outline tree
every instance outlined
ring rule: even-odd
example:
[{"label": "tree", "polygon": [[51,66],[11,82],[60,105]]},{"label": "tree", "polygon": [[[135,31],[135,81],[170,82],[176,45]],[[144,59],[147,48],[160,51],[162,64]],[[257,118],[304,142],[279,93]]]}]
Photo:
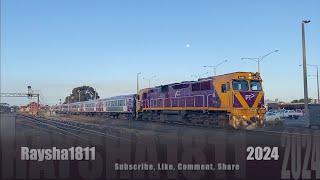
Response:
[{"label": "tree", "polygon": [[65,100],[64,104],[69,103],[84,101],[92,100],[94,99],[98,99],[100,98],[97,92],[92,87],[88,86],[80,86],[82,87],[77,87],[72,90],[72,94],[71,94],[65,98]]},{"label": "tree", "polygon": [[[304,99],[300,99],[298,100],[294,100],[290,102],[292,103],[304,103]],[[308,100],[308,103],[312,102],[311,101],[310,97]]]}]

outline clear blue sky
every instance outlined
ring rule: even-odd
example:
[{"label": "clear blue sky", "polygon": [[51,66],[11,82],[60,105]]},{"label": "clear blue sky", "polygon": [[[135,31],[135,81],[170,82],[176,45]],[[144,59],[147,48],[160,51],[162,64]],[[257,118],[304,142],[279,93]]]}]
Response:
[{"label": "clear blue sky", "polygon": [[[57,103],[59,98],[64,99],[71,91],[74,86],[89,85],[96,87],[98,92],[103,97],[136,92],[135,82],[136,73],[142,71],[142,77],[158,76],[155,80],[151,81],[151,85],[156,85],[194,79],[190,76],[207,72],[203,65],[214,65],[225,59],[230,60],[218,68],[219,74],[237,71],[256,71],[256,64],[249,61],[242,61],[240,57],[259,57],[277,48],[279,52],[271,55],[264,60],[261,68],[266,96],[269,100],[277,98],[287,101],[303,97],[302,70],[299,66],[301,62],[301,20],[310,19],[311,23],[306,26],[307,50],[307,56],[309,64],[320,64],[320,1],[316,0],[266,0],[262,1],[234,0],[215,1],[181,0],[115,0],[111,1],[53,0],[1,0],[1,92],[25,92],[27,85],[31,85],[33,89],[40,92],[44,103],[53,104]],[[309,78],[310,97],[316,98],[316,79]],[[22,104],[29,101],[22,98],[11,99],[3,98],[0,102],[8,102],[12,104]],[[141,86],[146,87],[149,83],[141,78]],[[316,74],[315,68],[309,68],[309,74]],[[190,43],[190,47],[185,46]]]}]

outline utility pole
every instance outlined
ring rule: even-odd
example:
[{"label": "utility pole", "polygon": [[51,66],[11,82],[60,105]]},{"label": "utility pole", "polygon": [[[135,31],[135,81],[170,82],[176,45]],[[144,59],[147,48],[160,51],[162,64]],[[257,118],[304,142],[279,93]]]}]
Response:
[{"label": "utility pole", "polygon": [[320,98],[319,85],[319,71],[318,70],[319,66],[317,66],[317,90],[318,100],[318,104],[320,104]]},{"label": "utility pole", "polygon": [[195,79],[197,80],[204,76],[205,75],[209,74],[209,72],[207,72],[205,73],[196,75],[192,75],[189,77],[193,78],[197,78]]},{"label": "utility pole", "polygon": [[204,67],[213,68],[214,72],[214,76],[218,75],[217,74],[217,68],[224,63],[225,63],[229,60],[225,60],[215,65],[203,66]]},{"label": "utility pole", "polygon": [[137,72],[136,81],[136,86],[137,90],[136,90],[138,95],[139,91],[139,76],[141,73],[140,71],[138,74]]},{"label": "utility pole", "polygon": [[302,47],[303,65],[303,70],[304,88],[304,102],[305,116],[306,126],[309,127],[310,125],[309,113],[308,102],[309,100],[308,95],[308,91],[307,74],[307,63],[306,54],[305,37],[305,27],[304,29],[305,24],[310,23],[310,20],[303,20],[301,24],[302,34]]},{"label": "utility pole", "polygon": [[148,81],[149,89],[151,86],[151,80],[155,78],[157,76],[155,75],[149,78],[142,78]]},{"label": "utility pole", "polygon": [[258,70],[259,74],[260,72],[260,62],[265,58],[271,54],[279,51],[280,50],[276,50],[272,51],[260,57],[254,58],[241,58],[241,60],[251,60],[257,62]]},{"label": "utility pole", "polygon": [[78,91],[78,98],[79,98],[78,102],[82,101],[81,100],[81,93],[80,95],[81,91],[79,89]]}]

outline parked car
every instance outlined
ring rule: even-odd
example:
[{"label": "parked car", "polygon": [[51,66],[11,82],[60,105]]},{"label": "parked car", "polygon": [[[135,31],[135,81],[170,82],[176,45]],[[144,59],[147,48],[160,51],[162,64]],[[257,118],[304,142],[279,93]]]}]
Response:
[{"label": "parked car", "polygon": [[283,123],[283,119],[281,118],[279,113],[275,112],[267,112],[266,115],[266,123],[269,124],[274,125],[281,124]]},{"label": "parked car", "polygon": [[299,109],[297,109],[296,112],[299,117],[305,116],[304,115],[304,114],[303,110]]},{"label": "parked car", "polygon": [[294,110],[285,110],[284,113],[284,117],[287,118],[293,119],[291,118],[297,119],[302,116],[303,116],[302,110],[301,112],[298,112]]},{"label": "parked car", "polygon": [[287,110],[283,109],[281,109],[275,112],[280,116],[281,119],[285,118],[285,114],[283,113]]}]

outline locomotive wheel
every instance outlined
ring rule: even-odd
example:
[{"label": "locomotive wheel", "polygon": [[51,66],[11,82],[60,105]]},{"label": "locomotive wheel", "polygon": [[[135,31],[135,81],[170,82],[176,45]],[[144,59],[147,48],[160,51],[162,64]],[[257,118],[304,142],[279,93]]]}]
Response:
[{"label": "locomotive wheel", "polygon": [[232,123],[233,128],[238,129],[240,128],[240,124],[238,121],[238,124],[235,118],[236,117],[232,117],[231,122],[232,120],[231,124]]},{"label": "locomotive wheel", "polygon": [[229,124],[229,120],[225,119],[222,124],[223,128],[228,129],[230,129],[231,125]]}]

